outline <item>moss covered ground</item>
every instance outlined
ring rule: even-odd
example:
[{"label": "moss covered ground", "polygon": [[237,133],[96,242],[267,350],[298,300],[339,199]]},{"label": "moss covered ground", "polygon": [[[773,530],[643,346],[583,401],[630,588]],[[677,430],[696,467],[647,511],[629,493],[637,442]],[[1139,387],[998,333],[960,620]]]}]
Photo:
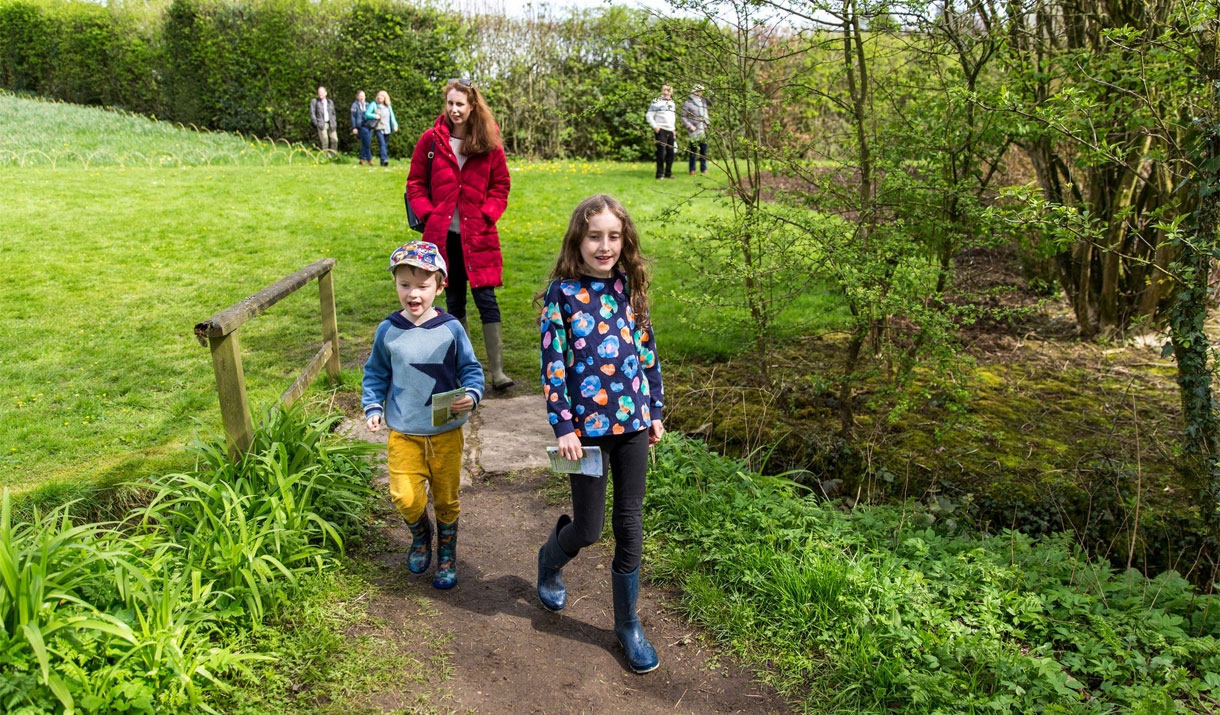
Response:
[{"label": "moss covered ground", "polygon": [[1078,340],[1062,302],[1024,293],[1024,283],[1010,276],[1016,284],[1005,301],[1025,304],[1009,320],[981,321],[962,332],[962,390],[951,398],[917,375],[909,389],[895,392],[881,360],[869,365],[855,401],[855,428],[850,439],[842,438],[835,379],[842,368],[845,338],[840,334],[814,335],[789,343],[772,358],[772,385],[760,385],[752,357],[715,361],[691,359],[667,371],[668,427],[703,437],[713,448],[732,455],[749,455],[753,465],[775,474],[786,473],[815,491],[848,504],[908,498],[924,502],[933,514],[953,525],[993,531],[1012,527],[1034,534],[1069,530],[1092,552],[1154,573],[1173,568],[1206,582],[1213,569],[1202,549],[1203,534],[1190,491],[1174,463],[1182,428],[1173,359],[1162,359],[1157,338],[1104,345]]}]

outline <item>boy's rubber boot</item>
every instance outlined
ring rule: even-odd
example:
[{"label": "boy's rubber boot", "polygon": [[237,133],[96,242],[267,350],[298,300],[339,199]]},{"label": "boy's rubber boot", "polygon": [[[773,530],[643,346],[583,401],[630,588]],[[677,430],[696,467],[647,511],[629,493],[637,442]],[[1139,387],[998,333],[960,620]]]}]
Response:
[{"label": "boy's rubber boot", "polygon": [[456,546],[458,526],[457,520],[450,524],[443,523],[438,520],[437,525],[437,570],[432,583],[433,587],[439,589],[449,589],[457,585],[456,558]]},{"label": "boy's rubber boot", "polygon": [[432,559],[432,526],[426,511],[415,524],[408,523],[407,525],[412,535],[413,539],[407,562],[408,568],[411,573],[418,574],[424,573],[430,566]]},{"label": "boy's rubber boot", "polygon": [[502,338],[501,323],[483,323],[484,342],[488,358],[488,370],[491,386],[497,390],[504,390],[513,386],[516,382],[502,371]]},{"label": "boy's rubber boot", "polygon": [[614,604],[615,633],[624,650],[629,667],[636,673],[645,673],[656,669],[659,664],[657,653],[644,634],[636,610],[636,604],[639,588],[639,566],[630,574],[620,574],[612,571],[613,600]]},{"label": "boy's rubber boot", "polygon": [[566,553],[559,544],[558,533],[563,527],[571,522],[571,518],[565,514],[560,516],[554,529],[548,539],[540,549],[538,556],[538,573],[537,592],[542,605],[550,611],[560,611],[566,606],[566,588],[562,580],[562,569],[574,556]]},{"label": "boy's rubber boot", "polygon": [[459,319],[459,321],[468,336],[470,335],[469,331],[468,322],[468,318],[464,317]]}]

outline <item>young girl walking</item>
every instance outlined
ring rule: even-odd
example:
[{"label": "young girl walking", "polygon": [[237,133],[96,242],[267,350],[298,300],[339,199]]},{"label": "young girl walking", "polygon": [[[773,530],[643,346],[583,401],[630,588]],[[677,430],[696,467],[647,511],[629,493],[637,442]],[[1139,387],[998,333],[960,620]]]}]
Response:
[{"label": "young girl walking", "polygon": [[597,542],[603,529],[606,493],[606,466],[613,479],[612,527],[615,539],[612,577],[615,632],[631,669],[639,674],[658,668],[657,653],[644,634],[636,612],[642,544],[642,509],[649,450],[665,433],[661,418],[663,386],[647,304],[647,276],[636,229],[621,203],[607,195],[594,195],[575,207],[547,288],[541,295],[542,313],[540,322],[542,379],[548,414],[562,457],[580,460],[583,446],[599,446],[603,456],[602,476],[570,475],[573,515],[562,515],[538,555],[538,594],[543,607],[556,612],[567,604],[561,569],[584,547]]}]

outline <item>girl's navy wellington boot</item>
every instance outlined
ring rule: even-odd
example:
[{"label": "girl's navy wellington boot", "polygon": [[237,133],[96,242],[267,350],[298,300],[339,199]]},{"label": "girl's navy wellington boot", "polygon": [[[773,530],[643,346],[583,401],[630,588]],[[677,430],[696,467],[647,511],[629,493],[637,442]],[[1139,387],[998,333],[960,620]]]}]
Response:
[{"label": "girl's navy wellington boot", "polygon": [[538,576],[537,589],[540,601],[545,608],[551,611],[561,611],[566,604],[566,588],[562,578],[562,569],[574,556],[566,553],[559,544],[558,533],[567,524],[571,523],[571,518],[565,514],[560,516],[554,529],[548,539],[540,549],[538,556]]},{"label": "girl's navy wellington boot", "polygon": [[456,558],[456,546],[458,526],[457,520],[450,524],[437,521],[437,551],[438,567],[432,583],[433,587],[439,589],[449,589],[457,585]]},{"label": "girl's navy wellington boot", "polygon": [[416,523],[407,525],[413,537],[411,548],[408,557],[407,565],[410,572],[416,574],[424,573],[430,566],[432,559],[432,526],[426,511]]},{"label": "girl's navy wellington boot", "polygon": [[656,669],[659,665],[659,659],[655,650],[644,634],[638,618],[636,607],[639,588],[639,566],[630,574],[620,574],[612,571],[613,600],[614,604],[615,633],[624,650],[629,666],[634,673],[645,673]]}]

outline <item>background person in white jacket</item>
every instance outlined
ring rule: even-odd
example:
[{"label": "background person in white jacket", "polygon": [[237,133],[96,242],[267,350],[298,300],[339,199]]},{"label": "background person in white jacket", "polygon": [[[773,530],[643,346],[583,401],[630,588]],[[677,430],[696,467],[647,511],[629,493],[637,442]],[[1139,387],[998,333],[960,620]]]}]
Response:
[{"label": "background person in white jacket", "polygon": [[676,106],[672,98],[672,87],[667,84],[662,87],[662,96],[653,100],[646,113],[646,120],[654,132],[656,145],[656,176],[658,180],[672,178],[672,168],[675,152],[675,132]]}]

